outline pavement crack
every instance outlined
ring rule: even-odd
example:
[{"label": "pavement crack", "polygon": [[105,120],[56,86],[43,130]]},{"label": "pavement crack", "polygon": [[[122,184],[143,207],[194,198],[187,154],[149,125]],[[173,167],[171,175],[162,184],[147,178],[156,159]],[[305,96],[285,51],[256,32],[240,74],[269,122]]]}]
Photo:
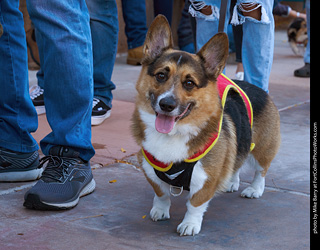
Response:
[{"label": "pavement crack", "polygon": [[20,186],[5,190],[1,191],[0,192],[0,196],[3,195],[5,195],[17,192],[22,190],[28,188],[32,187],[35,183],[30,183],[32,184],[28,184]]},{"label": "pavement crack", "polygon": [[[280,188],[276,186],[277,187],[267,186],[266,184],[265,189],[266,190],[273,192],[277,192],[288,193],[292,194],[306,197],[310,197],[310,194],[305,192],[295,191],[290,189],[284,188]],[[240,183],[245,185],[249,185],[252,183],[248,182],[242,181]]]},{"label": "pavement crack", "polygon": [[277,110],[280,112],[290,109],[296,107],[309,103],[310,103],[310,100],[306,100],[306,101],[301,102],[291,105],[287,106],[283,108]]}]

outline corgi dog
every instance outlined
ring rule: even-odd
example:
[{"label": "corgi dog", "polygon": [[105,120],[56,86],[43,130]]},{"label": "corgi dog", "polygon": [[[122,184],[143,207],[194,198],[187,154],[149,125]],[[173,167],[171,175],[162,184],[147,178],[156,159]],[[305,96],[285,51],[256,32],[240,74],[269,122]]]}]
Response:
[{"label": "corgi dog", "polygon": [[170,196],[180,195],[183,190],[189,191],[186,214],[177,228],[177,232],[181,235],[195,235],[200,232],[204,213],[207,208],[209,202],[218,191],[236,192],[239,188],[239,170],[247,158],[255,171],[253,183],[242,191],[241,197],[258,198],[263,194],[265,185],[265,175],[280,146],[280,117],[276,107],[266,92],[255,86],[244,82],[235,83],[222,74],[228,54],[228,39],[226,33],[218,33],[207,42],[196,55],[173,49],[173,39],[169,24],[164,16],[158,15],[152,23],[148,31],[144,45],[144,55],[141,72],[136,85],[137,92],[135,110],[132,117],[132,132],[136,141],[142,148],[137,155],[146,178],[155,191],[153,206],[150,212],[150,216],[153,221],[165,220],[170,218],[169,210],[171,205]]}]

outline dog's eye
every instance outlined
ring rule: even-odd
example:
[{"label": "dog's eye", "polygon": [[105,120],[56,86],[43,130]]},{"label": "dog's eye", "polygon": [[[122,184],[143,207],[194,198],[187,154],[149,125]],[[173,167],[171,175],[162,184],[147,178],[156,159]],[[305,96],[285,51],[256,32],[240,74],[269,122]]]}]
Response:
[{"label": "dog's eye", "polygon": [[188,90],[192,90],[196,85],[193,81],[189,80],[185,80],[187,81],[183,82],[183,87]]},{"label": "dog's eye", "polygon": [[161,71],[159,74],[158,72],[155,76],[156,80],[161,83],[165,82],[167,79],[167,78],[166,74],[162,73]]}]

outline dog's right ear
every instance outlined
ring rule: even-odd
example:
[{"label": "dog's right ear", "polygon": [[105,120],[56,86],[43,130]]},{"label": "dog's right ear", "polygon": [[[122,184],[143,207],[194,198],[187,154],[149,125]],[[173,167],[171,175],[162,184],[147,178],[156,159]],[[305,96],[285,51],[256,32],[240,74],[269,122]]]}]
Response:
[{"label": "dog's right ear", "polygon": [[168,22],[165,16],[161,15],[158,15],[151,24],[147,33],[143,49],[144,55],[144,57],[142,63],[147,63],[152,61],[158,56],[166,49],[174,47],[173,46],[173,41],[172,34],[169,23]]}]

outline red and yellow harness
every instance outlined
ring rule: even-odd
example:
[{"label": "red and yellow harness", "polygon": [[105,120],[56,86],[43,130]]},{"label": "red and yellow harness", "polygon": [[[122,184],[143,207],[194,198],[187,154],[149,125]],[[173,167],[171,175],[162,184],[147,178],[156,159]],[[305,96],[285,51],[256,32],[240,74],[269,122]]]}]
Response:
[{"label": "red and yellow harness", "polygon": [[[241,96],[244,103],[247,109],[251,129],[253,124],[253,111],[250,100],[244,91],[235,83],[223,74],[221,74],[217,79],[217,86],[220,98],[221,98],[222,110],[224,110],[225,105],[227,96],[230,89],[234,90]],[[217,142],[219,138],[221,130],[223,117],[223,111],[219,122],[218,132],[214,133],[210,138],[206,144],[203,149],[198,152],[190,157],[184,160],[184,162],[189,163],[196,162],[205,156],[214,146]],[[156,170],[162,172],[166,172],[170,170],[174,164],[174,163],[167,164],[159,161],[143,148],[141,149],[142,153],[147,162]],[[252,151],[255,145],[252,142],[250,149]]]}]

